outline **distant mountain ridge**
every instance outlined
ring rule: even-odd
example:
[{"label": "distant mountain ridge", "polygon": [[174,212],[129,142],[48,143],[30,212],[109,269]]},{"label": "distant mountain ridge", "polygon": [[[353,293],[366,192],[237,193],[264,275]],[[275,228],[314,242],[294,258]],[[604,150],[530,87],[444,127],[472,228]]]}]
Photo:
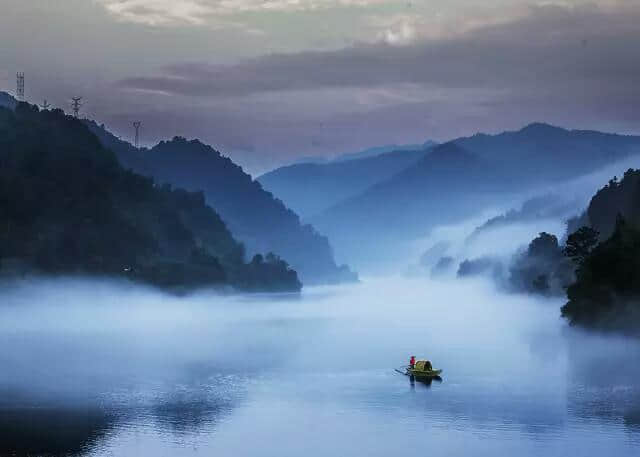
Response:
[{"label": "distant mountain ridge", "polygon": [[393,144],[368,148],[357,152],[341,154],[334,158],[329,162],[342,162],[351,160],[355,160],[374,157],[384,154],[394,152],[400,152],[425,150],[437,145],[438,143],[432,140],[428,140],[421,144],[409,144],[401,145]]},{"label": "distant mountain ridge", "polygon": [[[191,191],[203,191],[207,201],[220,215],[235,237],[244,244],[249,254],[274,252],[291,264],[305,284],[324,283],[335,283],[357,280],[357,275],[345,265],[337,266],[328,239],[320,234],[311,226],[302,224],[296,214],[263,188],[237,165],[214,149],[196,140],[190,141],[177,137],[170,141],[161,142],[153,148],[137,148],[112,134],[106,127],[91,120],[82,120],[105,148],[114,152],[123,165],[145,176],[151,176],[161,183],[165,182]],[[0,106],[15,107],[16,100],[8,94],[0,92]]]},{"label": "distant mountain ridge", "polygon": [[14,109],[17,105],[17,101],[14,97],[9,94],[5,92],[0,91],[0,107],[5,107],[10,109]]},{"label": "distant mountain ridge", "polygon": [[203,194],[154,184],[153,180],[124,169],[112,151],[102,146],[99,140],[80,120],[66,115],[60,110],[41,111],[35,106],[20,102],[14,109],[0,107],[0,209],[3,224],[0,233],[0,274],[9,277],[26,274],[75,274],[124,277],[166,288],[188,290],[193,288],[229,285],[243,290],[274,291],[298,291],[301,286],[295,271],[275,255],[256,256],[246,264],[244,247],[235,240],[217,213],[205,203]]},{"label": "distant mountain ridge", "polygon": [[304,218],[309,218],[363,191],[379,182],[387,179],[421,159],[432,148],[428,146],[410,150],[395,150],[358,158],[355,153],[352,158],[322,163],[312,163],[298,164],[282,167],[257,178],[265,189],[271,192]]},{"label": "distant mountain ridge", "polygon": [[388,179],[373,185],[359,194],[339,203],[310,219],[311,223],[329,236],[337,250],[349,262],[371,258],[385,250],[392,251],[395,243],[425,236],[431,228],[471,217],[493,204],[499,204],[517,193],[581,176],[634,154],[640,154],[640,137],[576,130],[568,130],[536,122],[517,131],[493,135],[479,134],[436,146],[426,155]]},{"label": "distant mountain ridge", "polygon": [[357,280],[357,275],[346,266],[337,266],[334,260],[332,249],[327,238],[321,235],[311,226],[302,224],[297,215],[254,180],[237,165],[219,152],[197,140],[189,141],[180,137],[162,142],[150,149],[137,149],[130,144],[117,138],[102,126],[87,120],[87,124],[105,146],[113,150],[124,165],[144,175],[151,176],[161,182],[165,182],[191,190],[202,190],[209,204],[218,211],[234,235],[244,243],[249,253],[273,252],[283,257],[299,274],[305,284],[322,283],[333,283]]}]

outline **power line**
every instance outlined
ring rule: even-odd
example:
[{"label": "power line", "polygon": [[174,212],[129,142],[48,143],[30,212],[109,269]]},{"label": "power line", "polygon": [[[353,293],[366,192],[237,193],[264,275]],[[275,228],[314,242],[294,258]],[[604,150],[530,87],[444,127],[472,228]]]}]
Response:
[{"label": "power line", "polygon": [[134,143],[136,148],[139,148],[139,132],[141,124],[141,121],[135,121],[134,120],[133,125],[135,129],[135,141]]},{"label": "power line", "polygon": [[17,84],[17,97],[19,101],[24,101],[25,92],[24,79],[24,72],[19,72],[16,74]]},{"label": "power line", "polygon": [[71,102],[73,113],[74,113],[74,117],[78,118],[79,111],[80,109],[83,105],[82,101],[83,97],[73,97],[72,100],[72,104]]}]

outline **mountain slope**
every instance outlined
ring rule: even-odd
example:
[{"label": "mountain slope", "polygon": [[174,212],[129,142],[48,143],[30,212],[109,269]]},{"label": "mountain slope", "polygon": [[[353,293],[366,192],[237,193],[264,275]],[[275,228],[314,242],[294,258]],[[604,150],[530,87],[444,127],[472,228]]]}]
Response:
[{"label": "mountain slope", "polygon": [[387,145],[383,146],[372,147],[361,151],[350,153],[346,153],[338,156],[333,159],[332,162],[339,162],[376,157],[377,156],[388,153],[395,152],[418,151],[430,148],[438,144],[435,141],[428,140],[422,144]]},{"label": "mountain slope", "polygon": [[333,254],[327,238],[319,234],[309,225],[302,225],[297,215],[255,181],[238,166],[209,146],[195,140],[191,141],[178,137],[170,141],[164,141],[150,149],[136,149],[128,143],[118,139],[101,126],[89,121],[89,127],[100,138],[101,142],[115,151],[123,165],[144,175],[151,176],[161,182],[165,182],[191,190],[202,190],[208,203],[216,209],[227,224],[234,236],[244,243],[251,254],[271,251],[285,258],[299,274],[304,283],[335,282],[354,280],[358,277],[345,266],[338,267],[333,258]]},{"label": "mountain slope", "polygon": [[630,168],[619,182],[615,177],[605,186],[596,193],[592,199],[586,212],[590,226],[599,232],[601,241],[611,236],[614,231],[617,217],[621,216],[630,224],[636,227],[640,228],[640,170],[631,170]]},{"label": "mountain slope", "polygon": [[5,92],[0,91],[0,107],[3,107],[11,109],[15,109],[16,105],[17,105],[17,101],[14,97],[9,94]]},{"label": "mountain slope", "polygon": [[216,212],[204,204],[204,195],[164,186],[155,186],[152,180],[123,169],[113,152],[104,148],[82,122],[66,115],[61,110],[41,111],[22,102],[13,110],[0,107],[0,213],[2,221],[0,233],[0,253],[3,273],[7,274],[21,270],[58,274],[74,273],[123,276],[165,287],[187,288],[225,284],[251,290],[300,290],[297,274],[275,256],[259,257],[245,265],[243,246],[235,241]]},{"label": "mountain slope", "polygon": [[313,224],[329,236],[337,250],[345,255],[344,259],[352,263],[359,259],[361,268],[363,262],[385,252],[395,254],[397,244],[426,235],[430,228],[471,217],[492,205],[504,202],[517,193],[579,176],[636,153],[640,153],[640,138],[587,131],[570,131],[542,124],[533,124],[515,132],[508,132],[498,135],[477,135],[437,146],[423,158],[384,182],[380,183],[310,219]]},{"label": "mountain slope", "polygon": [[329,208],[350,197],[354,196],[377,183],[385,180],[419,160],[427,153],[428,149],[421,148],[414,150],[396,150],[369,157],[319,164],[298,164],[279,168],[263,175],[258,178],[263,187],[281,199],[291,208],[306,219]]},{"label": "mountain slope", "polygon": [[[435,148],[421,160],[388,180],[373,186],[364,192],[333,207],[311,220],[340,244],[339,248],[361,260],[371,261],[399,241],[424,234],[428,227],[438,224],[445,224],[474,211],[479,202],[492,194],[497,185],[490,177],[492,173],[488,164],[454,143],[448,143]],[[476,190],[474,198],[460,198],[471,186]],[[464,187],[450,185],[456,181],[465,182]]]},{"label": "mountain slope", "polygon": [[[562,309],[562,313],[572,324],[630,331],[636,333],[640,332],[640,170],[629,169],[620,181],[613,179],[595,194],[587,210],[589,222],[599,235],[600,243],[591,249],[573,249],[572,254],[577,254],[578,266],[576,273],[576,281],[567,290],[568,301]],[[584,228],[569,236],[569,240],[577,241],[572,247],[588,246],[592,243],[585,243],[590,232]]]},{"label": "mountain slope", "polygon": [[542,123],[533,123],[517,131],[512,131],[494,135],[478,134],[470,137],[457,139],[456,143],[493,164],[505,173],[523,179],[527,182],[550,182],[582,175],[635,153],[640,152],[640,137],[629,136],[582,130],[569,130]]}]

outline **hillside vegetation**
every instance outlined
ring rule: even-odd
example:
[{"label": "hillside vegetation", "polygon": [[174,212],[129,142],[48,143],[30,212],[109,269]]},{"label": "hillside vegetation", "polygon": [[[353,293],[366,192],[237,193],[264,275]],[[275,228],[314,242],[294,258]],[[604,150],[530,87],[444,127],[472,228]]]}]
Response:
[{"label": "hillside vegetation", "polygon": [[[590,226],[582,229],[569,236],[568,243],[578,247],[568,253],[573,256],[577,263],[576,280],[567,290],[568,301],[562,309],[562,313],[572,324],[640,331],[640,170],[627,170],[622,180],[613,179],[594,196],[587,211]],[[596,246],[599,237],[600,241]]]},{"label": "hillside vegetation", "polygon": [[264,190],[261,185],[228,158],[209,146],[199,141],[176,137],[169,141],[164,141],[150,149],[136,149],[129,143],[119,140],[102,126],[88,120],[87,125],[98,137],[103,145],[113,150],[123,165],[142,175],[153,177],[157,182],[166,183],[193,191],[203,191],[206,202],[216,209],[235,237],[244,243],[249,254],[273,252],[286,259],[299,274],[304,283],[330,283],[357,280],[357,275],[346,266],[338,266],[334,260],[332,249],[327,238],[319,234],[312,226],[302,224],[298,216],[270,193]]},{"label": "hillside vegetation", "polygon": [[337,204],[309,219],[317,228],[328,235],[337,250],[351,263],[361,260],[367,261],[373,253],[392,257],[398,253],[397,243],[426,236],[434,226],[455,223],[474,216],[489,208],[506,204],[516,195],[582,176],[635,154],[640,154],[640,137],[627,136],[588,131],[568,130],[544,124],[532,124],[520,130],[494,135],[480,134],[436,146],[420,159],[386,180],[373,185],[364,191]]},{"label": "hillside vegetation", "polygon": [[201,286],[230,285],[245,290],[300,290],[297,273],[275,255],[257,256],[249,263],[245,263],[243,246],[235,240],[218,214],[206,204],[203,193],[175,189],[168,185],[157,186],[152,179],[124,169],[113,152],[103,147],[98,139],[81,121],[67,116],[61,110],[39,111],[36,107],[21,103],[14,110],[0,108],[0,257],[3,274],[29,271],[33,273],[115,275],[166,287],[187,289]]}]

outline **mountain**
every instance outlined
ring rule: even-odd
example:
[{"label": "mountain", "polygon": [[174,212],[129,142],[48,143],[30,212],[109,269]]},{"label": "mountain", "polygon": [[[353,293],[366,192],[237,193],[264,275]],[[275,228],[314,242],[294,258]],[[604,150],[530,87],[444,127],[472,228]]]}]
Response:
[{"label": "mountain", "polygon": [[16,106],[18,102],[17,101],[14,97],[9,94],[5,92],[0,91],[0,107],[3,107],[11,109],[15,109]]},{"label": "mountain", "polygon": [[508,285],[511,290],[547,295],[562,295],[574,279],[573,266],[564,254],[556,236],[542,231],[538,237],[531,241],[526,250],[517,253],[512,260],[509,270]]},{"label": "mountain", "polygon": [[505,203],[516,194],[586,174],[631,155],[640,153],[640,137],[616,135],[590,131],[568,130],[544,124],[532,124],[520,130],[494,135],[480,134],[436,146],[428,154],[387,180],[376,184],[362,192],[310,218],[310,222],[329,237],[344,260],[353,263],[359,262],[361,267],[369,261],[411,252],[398,252],[397,245],[424,236],[435,226],[460,221],[478,214],[492,205]]},{"label": "mountain", "polygon": [[490,162],[501,171],[525,180],[523,183],[553,182],[585,174],[635,153],[640,152],[640,137],[620,135],[586,130],[569,130],[542,123],[533,123],[517,131],[506,132],[495,135],[477,134],[473,136],[454,140],[457,144]]},{"label": "mountain", "polygon": [[588,225],[598,231],[601,239],[606,239],[612,235],[616,226],[616,219],[620,216],[626,221],[633,226],[640,227],[640,170],[635,170],[629,169],[619,182],[616,176],[605,186],[596,193],[592,199],[586,211],[588,223]]},{"label": "mountain", "polygon": [[493,217],[489,219],[479,226],[466,238],[465,242],[470,243],[476,240],[482,233],[515,224],[531,222],[546,219],[561,219],[575,214],[576,208],[580,208],[580,202],[576,199],[566,199],[562,195],[554,194],[547,194],[531,198],[522,203],[520,209],[512,209],[503,214]]},{"label": "mountain", "polygon": [[576,280],[567,290],[568,301],[562,309],[562,315],[568,319],[570,323],[585,326],[628,331],[636,333],[640,332],[640,170],[629,169],[620,181],[615,178],[597,192],[592,199],[586,212],[586,221],[590,227],[583,227],[569,235],[567,242],[567,253],[573,257],[577,264]]},{"label": "mountain", "polygon": [[628,169],[620,181],[615,177],[592,197],[587,210],[579,217],[567,222],[568,235],[564,246],[560,246],[556,236],[544,233],[531,242],[528,249],[515,256],[510,269],[510,283],[515,290],[547,294],[566,294],[567,302],[561,309],[561,314],[572,325],[639,334],[640,330],[640,170]]},{"label": "mountain", "polygon": [[189,141],[179,137],[161,143],[150,149],[137,149],[130,144],[118,139],[102,126],[87,120],[88,126],[97,136],[104,145],[114,151],[124,166],[144,175],[192,191],[200,190],[204,192],[207,203],[216,209],[235,237],[244,243],[249,253],[273,252],[287,260],[298,273],[305,284],[316,283],[332,283],[356,280],[358,276],[345,266],[338,267],[334,260],[332,250],[327,238],[319,234],[312,226],[302,224],[298,216],[248,175],[240,167],[211,147],[196,140]]},{"label": "mountain", "polygon": [[298,164],[279,168],[263,175],[258,178],[263,187],[281,199],[291,208],[304,218],[309,218],[331,207],[348,198],[356,195],[373,185],[390,177],[421,159],[429,150],[421,148],[413,150],[392,151],[369,157],[318,164],[314,163]]},{"label": "mountain", "polygon": [[1,272],[6,275],[24,272],[54,274],[82,274],[118,276],[169,288],[188,289],[205,286],[229,285],[246,290],[294,291],[301,288],[296,272],[274,255],[255,256],[250,263],[245,263],[243,246],[235,240],[218,214],[205,203],[203,194],[154,184],[153,180],[124,169],[113,152],[103,147],[98,138],[79,120],[65,115],[61,110],[39,111],[37,107],[22,103],[13,110],[0,107],[0,212],[2,219],[0,234]]},{"label": "mountain", "polygon": [[381,155],[387,153],[395,152],[418,151],[430,148],[438,144],[435,142],[427,139],[423,144],[389,145],[373,147],[361,151],[343,154],[336,157],[331,162],[341,162],[345,161],[369,158]]},{"label": "mountain", "polygon": [[417,162],[386,180],[372,186],[362,193],[338,204],[311,219],[312,223],[328,233],[338,251],[362,264],[384,260],[389,254],[396,255],[396,246],[404,241],[425,235],[430,227],[455,221],[475,212],[480,207],[495,199],[495,194],[501,189],[501,185],[489,164],[454,143],[447,143],[436,147]]}]

